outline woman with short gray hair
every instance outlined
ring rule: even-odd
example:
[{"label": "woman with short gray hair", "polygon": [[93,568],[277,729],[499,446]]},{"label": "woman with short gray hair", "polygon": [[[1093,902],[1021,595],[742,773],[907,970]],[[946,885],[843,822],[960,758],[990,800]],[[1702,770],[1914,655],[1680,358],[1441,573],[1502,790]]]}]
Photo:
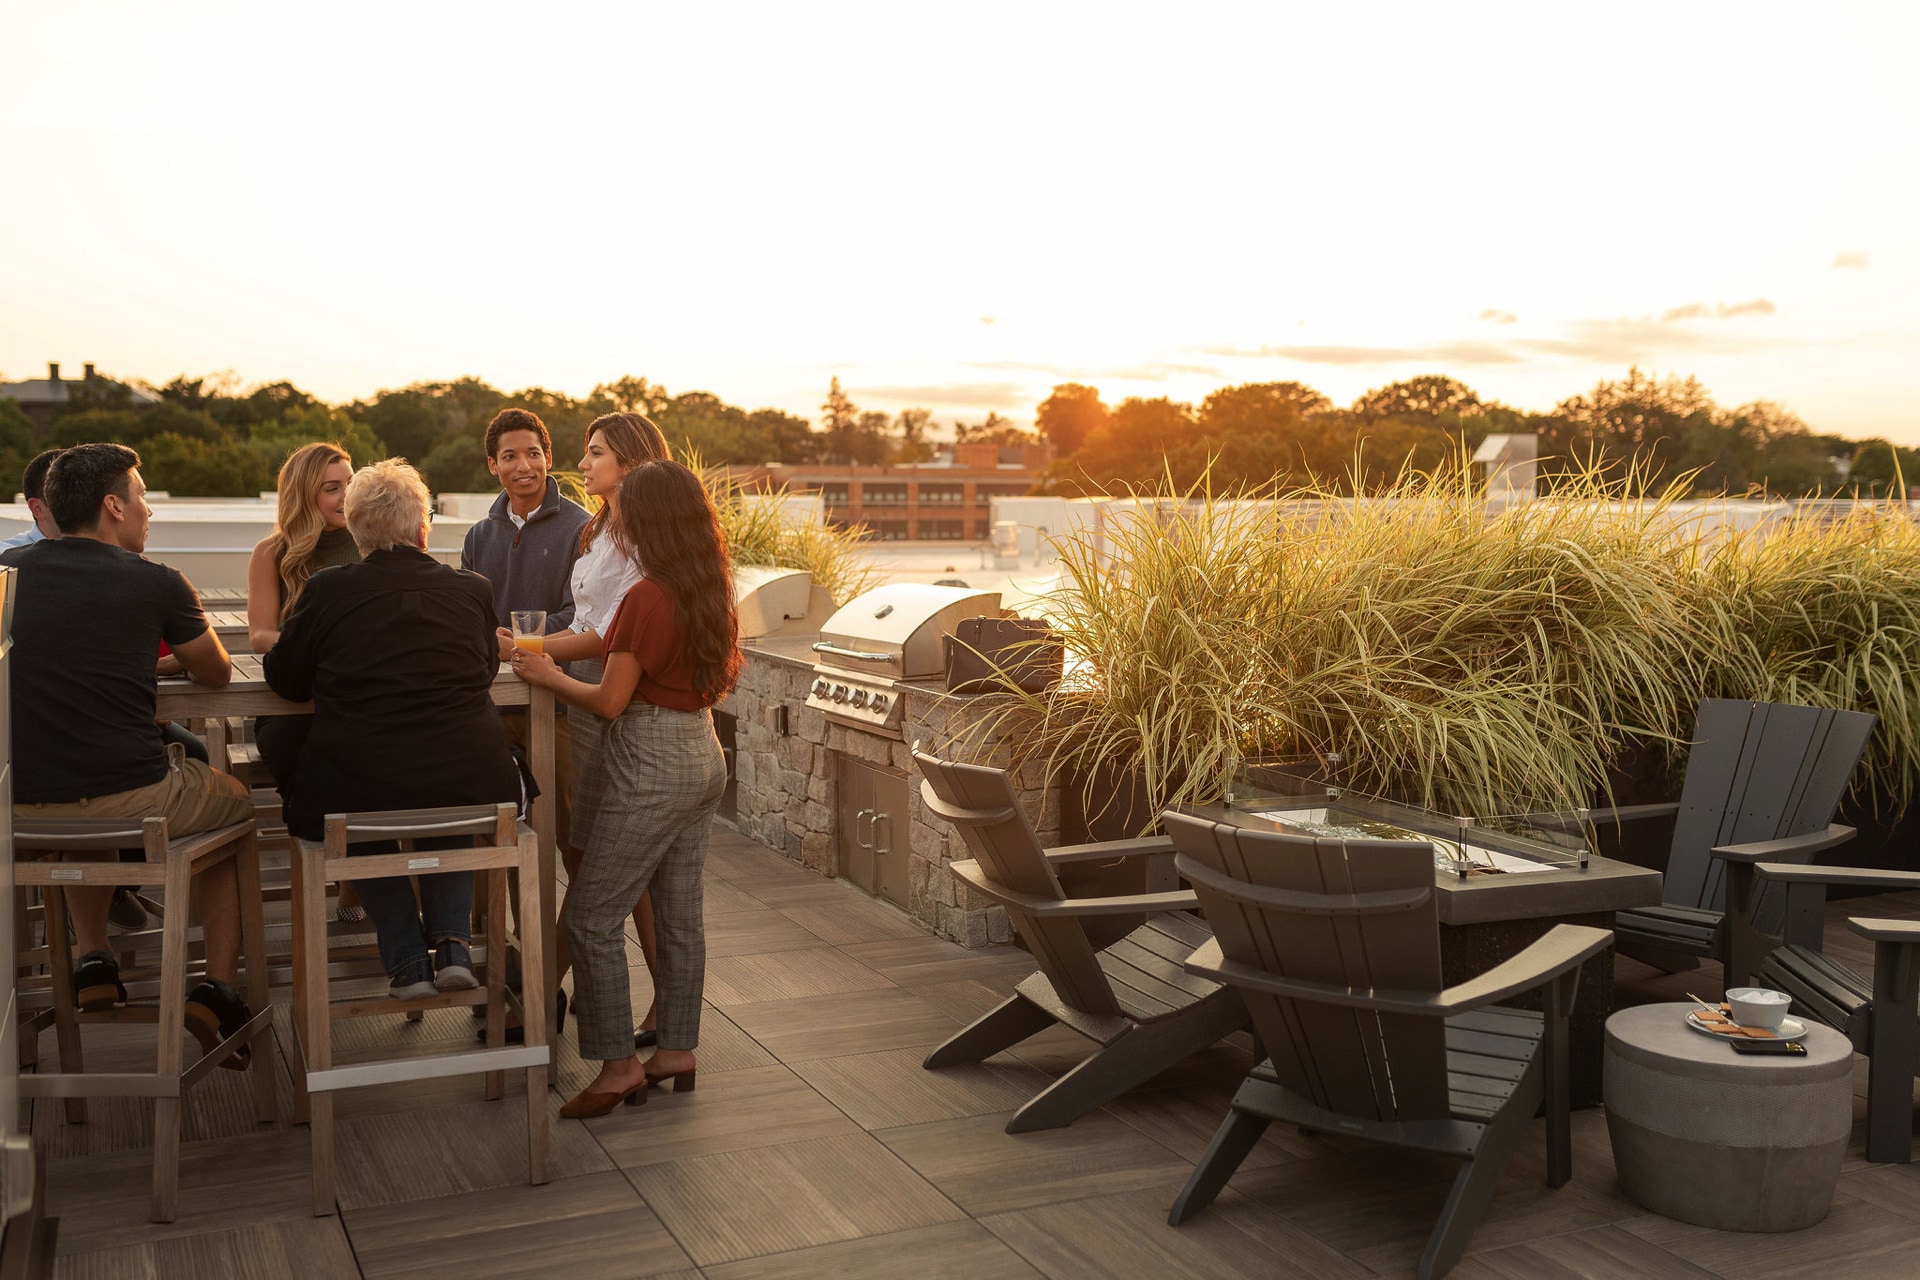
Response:
[{"label": "woman with short gray hair", "polygon": [[344,498],[348,529],[363,557],[371,553],[403,547],[425,550],[430,530],[431,504],[430,492],[418,472],[401,458],[391,458],[362,467],[350,480]]},{"label": "woman with short gray hair", "polygon": [[[520,801],[520,780],[489,692],[498,671],[491,586],[484,577],[440,564],[426,553],[431,498],[418,472],[398,458],[363,467],[348,484],[344,501],[349,531],[365,557],[360,563],[321,569],[311,577],[263,664],[269,685],[285,699],[314,702],[312,731],[284,791],[287,828],[297,838],[318,842],[325,814]],[[471,874],[421,876],[418,905],[406,877],[354,881],[376,930],[392,996],[410,998],[476,986],[470,958]],[[355,855],[388,852],[392,845],[352,845]]]}]

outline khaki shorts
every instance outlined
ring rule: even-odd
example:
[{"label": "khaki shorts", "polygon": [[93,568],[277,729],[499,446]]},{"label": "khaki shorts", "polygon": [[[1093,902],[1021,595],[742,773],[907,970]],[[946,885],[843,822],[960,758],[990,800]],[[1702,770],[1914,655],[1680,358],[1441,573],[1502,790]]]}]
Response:
[{"label": "khaki shorts", "polygon": [[205,763],[186,757],[177,743],[168,745],[169,768],[165,777],[153,784],[121,792],[58,803],[18,803],[13,808],[16,822],[40,817],[127,818],[165,817],[171,839],[252,819],[255,808],[248,788],[230,775],[217,772]]}]

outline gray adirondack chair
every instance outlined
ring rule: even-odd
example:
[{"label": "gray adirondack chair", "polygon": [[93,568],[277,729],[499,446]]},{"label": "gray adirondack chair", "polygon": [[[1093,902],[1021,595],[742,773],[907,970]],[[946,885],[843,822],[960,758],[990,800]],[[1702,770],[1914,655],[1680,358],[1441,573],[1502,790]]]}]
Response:
[{"label": "gray adirondack chair", "polygon": [[1849,917],[1848,927],[1874,943],[1874,969],[1871,981],[1823,953],[1825,896],[1829,885],[1858,890],[1920,890],[1920,873],[1761,862],[1752,869],[1762,881],[1780,886],[1785,892],[1783,945],[1767,954],[1754,976],[1757,983],[1792,994],[1794,1015],[1811,1017],[1848,1036],[1856,1051],[1869,1056],[1867,1158],[1870,1162],[1907,1163],[1912,1160],[1913,1082],[1920,1065],[1920,920]]},{"label": "gray adirondack chair", "polygon": [[1779,929],[1782,896],[1774,892],[1757,897],[1750,866],[1759,861],[1803,863],[1853,837],[1853,829],[1831,822],[1876,721],[1868,714],[1786,704],[1708,698],[1700,703],[1680,802],[1593,812],[1596,823],[1673,814],[1675,823],[1659,906],[1617,912],[1615,922],[1618,951],[1673,973],[1696,966],[1702,957],[1721,960],[1729,986],[1743,982],[1769,948],[1763,940]]},{"label": "gray adirondack chair", "polygon": [[[1268,1056],[1246,1077],[1220,1127],[1169,1212],[1176,1227],[1211,1203],[1273,1120],[1456,1156],[1465,1159],[1419,1264],[1421,1278],[1442,1275],[1457,1261],[1543,1098],[1547,1105],[1548,1183],[1557,1188],[1571,1176],[1567,1028],[1581,964],[1610,944],[1607,930],[1561,924],[1511,959],[1456,987],[1443,987],[1433,856],[1430,845],[1411,841],[1330,839],[1243,828],[1172,812],[1162,818],[1178,852],[1176,869],[1193,886],[1217,936],[1188,961],[1189,970],[1238,988]],[[1489,1006],[1537,989],[1545,1013]]]},{"label": "gray adirondack chair", "polygon": [[[1077,862],[1171,854],[1172,846],[1163,837],[1043,849],[1020,810],[1004,770],[947,762],[916,750],[914,756],[924,776],[921,792],[928,809],[957,827],[976,858],[952,863],[953,873],[979,894],[1003,906],[1040,968],[1019,984],[1013,996],[935,1049],[922,1065],[929,1069],[981,1061],[1058,1022],[1097,1042],[1102,1047],[1020,1108],[1005,1127],[1008,1134],[1064,1126],[1249,1023],[1245,1007],[1233,992],[1184,970],[1183,961],[1211,936],[1204,922],[1187,912],[1196,904],[1191,890],[1069,900],[1062,890],[1057,868]],[[1100,950],[1089,941],[1083,920],[1150,912],[1147,922]]]}]

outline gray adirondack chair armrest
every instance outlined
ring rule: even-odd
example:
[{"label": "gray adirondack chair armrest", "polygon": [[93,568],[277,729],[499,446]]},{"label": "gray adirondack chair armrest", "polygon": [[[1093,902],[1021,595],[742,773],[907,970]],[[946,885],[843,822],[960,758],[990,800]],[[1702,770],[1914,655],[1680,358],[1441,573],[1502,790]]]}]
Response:
[{"label": "gray adirondack chair armrest", "polygon": [[1920,889],[1920,873],[1888,870],[1789,863],[1753,863],[1753,871],[1759,879],[1780,882],[1786,889],[1785,942],[1819,952],[1824,947],[1824,909],[1828,885],[1862,888]]},{"label": "gray adirondack chair armrest", "polygon": [[1871,941],[1913,944],[1920,943],[1920,921],[1907,919],[1869,918],[1851,917],[1846,921],[1850,929]]},{"label": "gray adirondack chair armrest", "polygon": [[1169,837],[1160,836],[1061,846],[1044,849],[1043,853],[1049,862],[1073,862],[1172,854],[1175,848]]},{"label": "gray adirondack chair armrest", "polygon": [[1216,939],[1201,946],[1186,960],[1187,971],[1225,983],[1281,997],[1389,1013],[1449,1017],[1536,989],[1571,970],[1612,944],[1612,931],[1561,923],[1516,955],[1469,981],[1434,993],[1374,988],[1361,989],[1287,978],[1225,958]]},{"label": "gray adirondack chair armrest", "polygon": [[975,859],[951,863],[952,872],[982,895],[1002,905],[1016,908],[1036,918],[1064,918],[1145,913],[1198,909],[1198,896],[1191,890],[1133,895],[1058,900],[1020,893],[995,883],[981,871]]},{"label": "gray adirondack chair armrest", "polygon": [[1920,872],[1760,862],[1753,868],[1760,877],[1793,885],[1800,884],[1833,885],[1868,888],[1909,889],[1920,888]]},{"label": "gray adirondack chair armrest", "polygon": [[1588,811],[1588,820],[1595,825],[1621,825],[1630,822],[1678,814],[1680,806],[1678,802],[1663,802],[1659,803],[1598,808]]},{"label": "gray adirondack chair armrest", "polygon": [[1757,863],[1785,855],[1812,854],[1843,844],[1852,839],[1856,833],[1854,828],[1840,824],[1829,824],[1825,831],[1767,841],[1715,847],[1710,850],[1711,856],[1729,861]]}]

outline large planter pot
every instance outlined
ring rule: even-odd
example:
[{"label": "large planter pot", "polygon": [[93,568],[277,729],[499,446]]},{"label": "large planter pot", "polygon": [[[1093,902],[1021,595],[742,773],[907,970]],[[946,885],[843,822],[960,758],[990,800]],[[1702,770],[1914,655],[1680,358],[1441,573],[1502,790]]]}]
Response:
[{"label": "large planter pot", "polygon": [[1159,829],[1158,814],[1150,804],[1144,779],[1137,765],[1103,762],[1090,771],[1074,769],[1065,773],[1060,780],[1061,840],[1066,845],[1133,838]]},{"label": "large planter pot", "polygon": [[[1076,771],[1067,773],[1060,782],[1061,842],[1069,845],[1136,838],[1146,829],[1158,830],[1158,815],[1148,803],[1146,786],[1137,767],[1102,764],[1093,771],[1093,804],[1087,804],[1088,774]],[[1097,863],[1072,863],[1055,869],[1068,898],[1088,898],[1170,891],[1178,886],[1169,857],[1129,858]],[[1087,918],[1081,922],[1096,949],[1112,943],[1146,922],[1146,914]]]}]

